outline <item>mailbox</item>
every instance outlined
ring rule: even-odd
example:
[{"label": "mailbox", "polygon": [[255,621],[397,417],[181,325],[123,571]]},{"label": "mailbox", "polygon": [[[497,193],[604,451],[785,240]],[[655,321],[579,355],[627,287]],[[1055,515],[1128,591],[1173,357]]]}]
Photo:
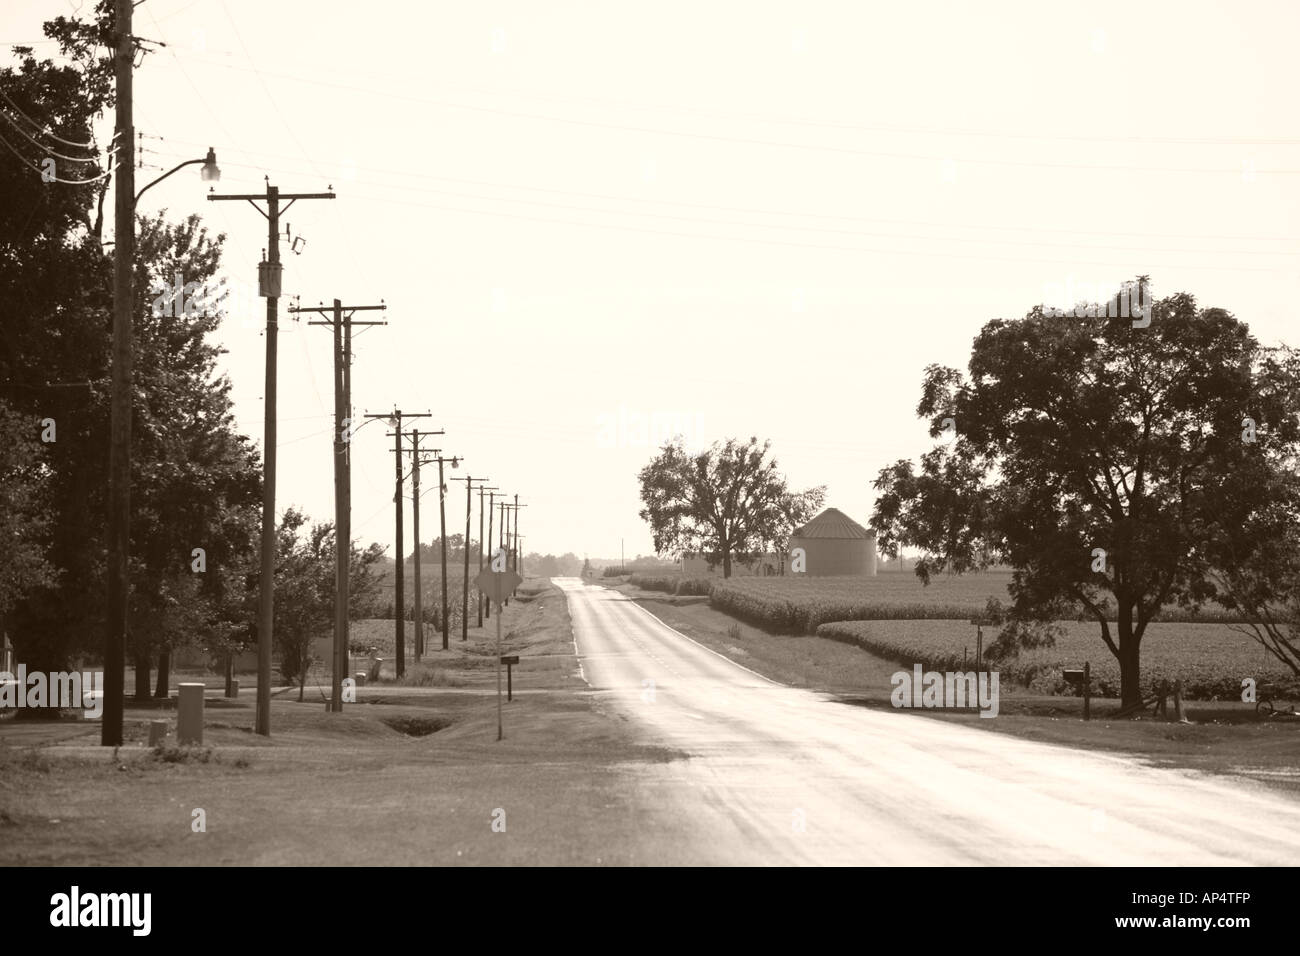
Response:
[{"label": "mailbox", "polygon": [[1090,720],[1091,681],[1090,662],[1086,662],[1082,669],[1062,668],[1062,677],[1070,685],[1081,689],[1083,698],[1083,720]]},{"label": "mailbox", "polygon": [[[516,655],[510,656],[500,656],[500,663],[507,665],[507,700],[512,702],[512,667],[520,662],[520,658]],[[498,684],[498,695],[499,693],[499,682]]]}]

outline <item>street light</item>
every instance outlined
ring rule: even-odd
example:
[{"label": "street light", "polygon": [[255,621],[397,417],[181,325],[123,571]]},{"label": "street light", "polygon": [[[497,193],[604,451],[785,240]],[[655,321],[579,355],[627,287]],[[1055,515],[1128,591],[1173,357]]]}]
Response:
[{"label": "street light", "polygon": [[128,24],[119,37],[115,60],[117,87],[116,135],[119,145],[119,171],[115,185],[115,214],[113,307],[110,418],[109,497],[107,540],[107,621],[104,650],[104,709],[102,714],[101,745],[118,747],[123,741],[125,682],[124,664],[128,626],[131,435],[133,296],[133,274],[135,249],[134,216],[137,203],[145,191],[186,166],[202,163],[202,181],[217,181],[220,176],[214,149],[209,148],[206,157],[181,163],[134,194],[134,171],[128,154],[134,131],[131,104],[134,49],[130,28],[132,4],[127,0],[116,0],[117,22]]},{"label": "street light", "polygon": [[138,204],[141,197],[148,189],[165,179],[184,167],[202,163],[201,178],[203,182],[215,182],[220,180],[220,171],[217,162],[214,149],[210,147],[204,159],[193,159],[179,164],[141,189],[134,197],[134,203]]}]

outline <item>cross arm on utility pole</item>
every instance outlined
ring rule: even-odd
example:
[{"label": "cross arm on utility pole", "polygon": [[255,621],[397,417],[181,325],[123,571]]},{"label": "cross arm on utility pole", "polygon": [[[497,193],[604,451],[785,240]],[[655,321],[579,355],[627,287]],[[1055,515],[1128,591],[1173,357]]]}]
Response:
[{"label": "cross arm on utility pole", "polygon": [[[252,194],[221,194],[209,193],[207,197],[208,201],[248,201],[265,216],[268,214],[255,205],[257,200],[266,201],[267,197],[266,193]],[[322,193],[278,193],[279,200],[289,200],[288,204],[279,210],[280,215],[287,211],[290,205],[299,199],[336,199],[336,195],[332,190]]]}]

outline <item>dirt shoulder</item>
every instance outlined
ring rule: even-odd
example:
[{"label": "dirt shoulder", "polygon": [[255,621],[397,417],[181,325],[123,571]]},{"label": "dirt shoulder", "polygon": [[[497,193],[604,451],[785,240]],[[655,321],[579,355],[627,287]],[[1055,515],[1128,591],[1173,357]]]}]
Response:
[{"label": "dirt shoulder", "polygon": [[1300,721],[1257,721],[1252,706],[1234,701],[1189,703],[1185,709],[1190,723],[1181,724],[1159,719],[1108,719],[1120,705],[1116,700],[1093,700],[1093,720],[1082,721],[1082,699],[1027,694],[1014,687],[1001,686],[998,718],[982,719],[973,712],[895,709],[890,702],[891,675],[907,668],[858,648],[820,637],[771,634],[710,607],[706,599],[668,595],[623,584],[616,587],[672,627],[737,662],[783,684],[829,693],[844,703],[897,713],[900,719],[918,718],[944,720],[1041,742],[1127,755],[1164,767],[1248,777],[1284,791],[1300,794]]},{"label": "dirt shoulder", "polygon": [[[495,621],[408,669],[408,684],[385,683],[358,688],[358,701],[340,714],[327,714],[321,690],[309,684],[302,704],[295,689],[272,699],[272,737],[253,734],[255,696],[246,687],[236,701],[221,700],[215,676],[208,696],[203,749],[159,755],[144,746],[149,720],[166,717],[174,739],[174,713],[127,707],[127,744],[115,753],[98,746],[99,725],[90,721],[0,722],[0,865],[632,864],[663,861],[644,824],[657,812],[636,786],[639,775],[676,755],[638,740],[628,723],[604,711],[579,674],[565,599],[561,592],[538,580],[524,585],[537,591],[505,609],[503,652],[522,658],[514,673],[515,699],[503,705],[505,740],[496,740]],[[422,671],[436,672],[433,686],[418,686]]]}]

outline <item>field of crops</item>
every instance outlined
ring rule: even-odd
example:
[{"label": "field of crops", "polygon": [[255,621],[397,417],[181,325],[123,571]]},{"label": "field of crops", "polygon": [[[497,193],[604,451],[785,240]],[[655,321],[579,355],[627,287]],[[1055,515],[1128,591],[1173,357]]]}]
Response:
[{"label": "field of crops", "polygon": [[[787,633],[810,634],[821,624],[842,621],[887,620],[937,620],[966,621],[984,610],[990,596],[1008,604],[1011,573],[993,571],[957,576],[935,577],[927,587],[909,572],[882,572],[872,577],[815,577],[793,576],[734,578],[712,584],[710,603],[714,608],[770,630]],[[1161,622],[1215,623],[1233,619],[1219,607],[1208,607],[1196,615],[1173,607],[1161,613]]]},{"label": "field of crops", "polygon": [[714,579],[706,578],[687,578],[678,573],[639,573],[630,574],[629,583],[645,590],[660,591],[672,594],[701,595],[709,595]]},{"label": "field of crops", "polygon": [[[1162,680],[1183,680],[1188,699],[1240,699],[1242,678],[1250,677],[1259,682],[1288,679],[1290,673],[1249,638],[1221,624],[1152,623],[1144,635],[1141,653],[1142,684],[1145,689]],[[948,671],[974,668],[975,627],[956,621],[930,620],[926,621],[853,621],[825,624],[816,629],[819,636],[856,645],[908,668],[918,663],[929,670]],[[1000,672],[1002,681],[1018,683],[1042,694],[1074,693],[1061,677],[1062,667],[1081,667],[1085,661],[1090,662],[1095,687],[1102,696],[1119,697],[1119,665],[1101,640],[1099,624],[1070,622],[1054,647],[1022,653],[1018,658],[985,666]],[[991,634],[985,629],[986,644]]]}]

